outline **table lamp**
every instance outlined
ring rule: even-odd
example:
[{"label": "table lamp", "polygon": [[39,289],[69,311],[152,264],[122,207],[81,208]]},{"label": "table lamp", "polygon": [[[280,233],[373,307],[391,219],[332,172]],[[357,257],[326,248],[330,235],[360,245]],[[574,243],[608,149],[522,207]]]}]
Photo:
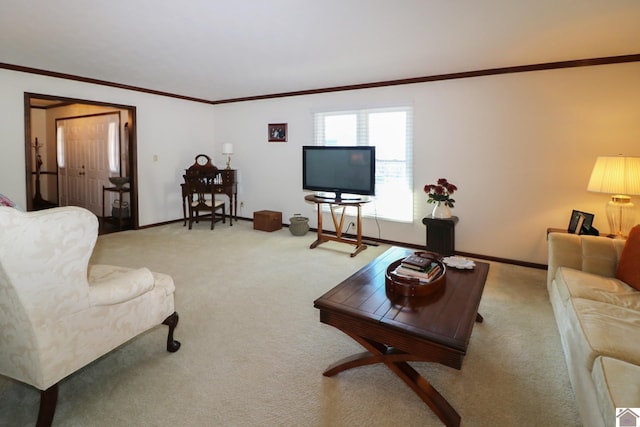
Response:
[{"label": "table lamp", "polygon": [[233,153],[233,144],[229,143],[224,143],[222,146],[222,154],[227,155],[227,160],[226,169],[231,169],[230,166],[230,157]]},{"label": "table lamp", "polygon": [[606,212],[612,236],[616,238],[622,238],[628,235],[629,231],[634,224],[635,208],[629,195],[640,195],[640,157],[626,157],[620,156],[598,156],[587,187],[587,191],[611,194],[611,199],[606,206]]}]

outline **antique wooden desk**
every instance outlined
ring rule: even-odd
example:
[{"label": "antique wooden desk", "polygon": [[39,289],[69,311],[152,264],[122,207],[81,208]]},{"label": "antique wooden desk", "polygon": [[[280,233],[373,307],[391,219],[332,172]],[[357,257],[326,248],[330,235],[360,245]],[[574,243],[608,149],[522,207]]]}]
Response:
[{"label": "antique wooden desk", "polygon": [[[199,173],[204,175],[213,171],[215,177],[213,182],[214,192],[227,195],[229,199],[229,211],[230,225],[233,226],[233,220],[237,221],[237,170],[233,169],[218,169],[212,165],[210,158],[203,154],[201,154],[196,157],[194,164],[187,169],[185,173]],[[184,183],[181,185],[183,216],[183,226],[187,224],[187,210],[186,206],[188,195]]]},{"label": "antique wooden desk", "polygon": [[474,324],[483,320],[477,312],[490,265],[478,261],[474,270],[463,270],[447,269],[445,286],[442,292],[426,297],[389,297],[385,289],[385,275],[388,265],[415,251],[409,249],[393,247],[315,301],[314,306],[320,310],[320,321],[339,329],[364,347],[367,351],[341,360],[326,369],[323,375],[331,376],[352,368],[378,363],[383,363],[409,386],[447,426],[459,426],[461,418],[458,413],[438,391],[407,362],[433,362],[460,369],[468,347]]}]

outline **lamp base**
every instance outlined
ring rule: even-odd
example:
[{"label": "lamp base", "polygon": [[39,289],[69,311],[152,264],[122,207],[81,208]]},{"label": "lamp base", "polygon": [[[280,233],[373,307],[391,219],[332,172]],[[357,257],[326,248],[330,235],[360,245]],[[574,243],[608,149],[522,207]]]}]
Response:
[{"label": "lamp base", "polygon": [[629,196],[619,195],[614,195],[611,200],[606,204],[606,211],[612,237],[617,238],[626,238],[630,230],[634,225],[635,213],[635,207]]},{"label": "lamp base", "polygon": [[229,155],[227,161],[226,165],[226,169],[228,170],[232,169],[230,167],[230,157]]}]

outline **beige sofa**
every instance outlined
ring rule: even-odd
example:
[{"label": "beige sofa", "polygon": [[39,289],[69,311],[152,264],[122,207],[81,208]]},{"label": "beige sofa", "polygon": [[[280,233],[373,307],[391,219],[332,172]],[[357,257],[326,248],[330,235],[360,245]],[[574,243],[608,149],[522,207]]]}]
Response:
[{"label": "beige sofa", "polygon": [[[585,426],[616,426],[616,408],[640,408],[640,292],[622,281],[615,278],[626,241],[594,236],[581,236],[563,233],[551,233],[548,237],[549,257],[547,287],[560,334],[566,362],[582,420]],[[640,269],[640,259],[634,258],[634,262]],[[630,259],[627,252],[625,263]]]}]

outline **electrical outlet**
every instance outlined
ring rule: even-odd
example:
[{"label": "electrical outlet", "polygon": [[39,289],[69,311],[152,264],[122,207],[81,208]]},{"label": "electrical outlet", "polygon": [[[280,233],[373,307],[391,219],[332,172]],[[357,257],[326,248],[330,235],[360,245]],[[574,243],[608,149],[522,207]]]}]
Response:
[{"label": "electrical outlet", "polygon": [[355,227],[355,223],[354,222],[350,222],[349,226],[352,227],[356,228]]},{"label": "electrical outlet", "polygon": [[242,200],[240,203],[240,207],[243,208],[244,207],[244,203]]}]

